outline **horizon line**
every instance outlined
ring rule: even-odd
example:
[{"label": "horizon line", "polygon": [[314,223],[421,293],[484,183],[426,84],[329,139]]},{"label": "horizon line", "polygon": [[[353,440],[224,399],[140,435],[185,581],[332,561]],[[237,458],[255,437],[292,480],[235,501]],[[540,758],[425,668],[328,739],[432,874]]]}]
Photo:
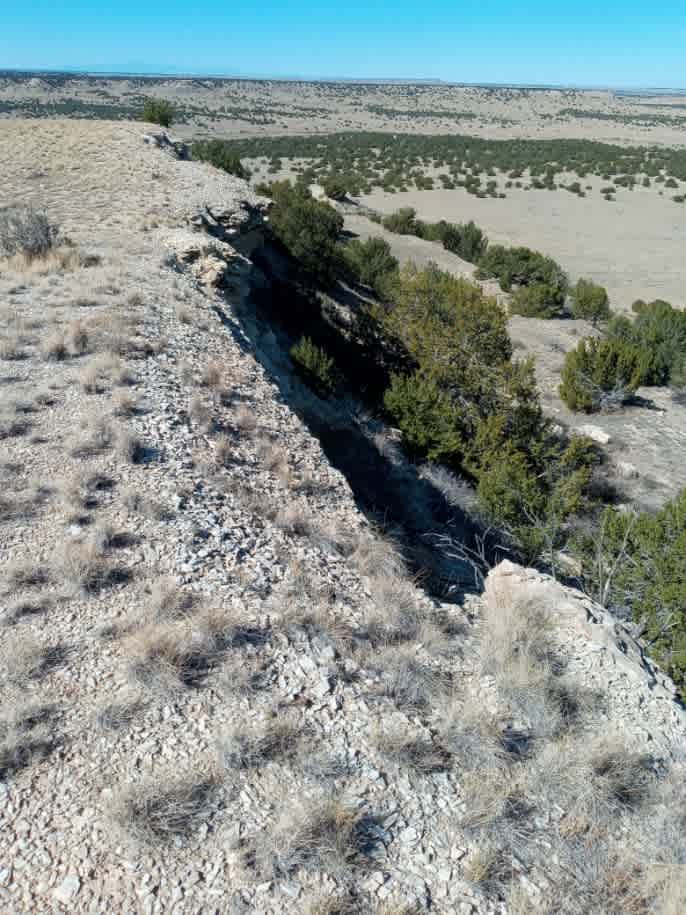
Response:
[{"label": "horizon line", "polygon": [[511,89],[599,91],[656,93],[660,92],[672,94],[686,93],[686,88],[659,86],[567,83],[560,84],[527,82],[523,83],[512,83],[481,81],[461,81],[430,77],[368,77],[272,75],[258,74],[247,75],[224,73],[204,73],[188,71],[139,71],[116,68],[104,69],[82,67],[44,68],[0,67],[0,74],[58,76],[68,75],[107,78],[174,79],[183,80],[201,79],[221,81],[325,83],[431,85],[436,85],[471,88],[494,88]]}]

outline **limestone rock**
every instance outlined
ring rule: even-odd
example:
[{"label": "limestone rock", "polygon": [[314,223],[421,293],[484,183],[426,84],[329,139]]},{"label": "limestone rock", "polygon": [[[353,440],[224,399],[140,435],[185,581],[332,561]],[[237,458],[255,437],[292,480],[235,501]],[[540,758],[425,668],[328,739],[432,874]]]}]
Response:
[{"label": "limestone rock", "polygon": [[611,436],[601,428],[593,424],[586,423],[576,427],[576,432],[581,435],[585,436],[598,443],[606,446],[611,440]]}]

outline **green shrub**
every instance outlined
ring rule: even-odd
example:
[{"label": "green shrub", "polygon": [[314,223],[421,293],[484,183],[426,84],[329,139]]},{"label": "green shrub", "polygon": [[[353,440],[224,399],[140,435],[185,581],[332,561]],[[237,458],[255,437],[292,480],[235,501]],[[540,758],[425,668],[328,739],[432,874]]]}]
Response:
[{"label": "green shrub", "polygon": [[590,321],[594,328],[599,322],[609,320],[611,313],[608,294],[605,288],[589,280],[579,279],[570,291],[570,309],[573,317]]},{"label": "green shrub", "polygon": [[227,142],[217,139],[194,142],[191,148],[191,154],[194,159],[206,162],[237,177],[249,180],[251,174],[242,164]]},{"label": "green shrub", "polygon": [[653,385],[671,384],[674,371],[681,368],[686,357],[686,312],[673,307],[669,302],[658,300],[648,303],[638,300],[631,306],[636,316],[634,322],[623,316],[616,316],[609,322],[606,336],[629,343],[643,352],[644,374],[640,384]]},{"label": "green shrub", "polygon": [[373,237],[363,241],[354,238],[344,246],[343,255],[346,263],[356,280],[370,287],[379,294],[382,290],[385,278],[398,269],[398,260],[392,256],[390,246],[386,240],[378,237]]},{"label": "green shrub", "polygon": [[326,177],[322,180],[321,185],[327,197],[333,200],[339,201],[344,199],[348,192],[346,184],[340,176],[334,174]]},{"label": "green shrub", "polygon": [[465,224],[447,224],[442,235],[442,240],[444,248],[456,254],[468,262],[475,263],[484,255],[488,245],[488,241],[482,230],[472,221]]},{"label": "green shrub", "polygon": [[274,205],[270,213],[270,225],[274,234],[304,273],[317,283],[330,284],[341,270],[342,262],[338,243],[343,226],[343,217],[327,203],[313,199],[305,187],[292,185],[287,181],[273,183],[270,187]]},{"label": "green shrub", "polygon": [[596,533],[578,539],[576,545],[587,589],[598,601],[621,615],[630,614],[636,622],[643,626],[649,654],[656,658],[678,685],[682,698],[686,700],[686,489],[656,514],[626,512],[607,507],[601,518]]},{"label": "green shrub", "polygon": [[30,259],[45,256],[57,243],[59,235],[59,228],[49,220],[46,214],[31,207],[17,205],[0,208],[0,257],[10,257],[20,253]]},{"label": "green shrub", "polygon": [[171,103],[166,100],[154,98],[147,98],[144,103],[141,117],[143,121],[159,125],[168,128],[172,125],[174,118],[174,109]]},{"label": "green shrub", "polygon": [[419,222],[416,219],[416,210],[411,207],[404,207],[382,218],[382,224],[385,229],[396,234],[409,234],[418,235]]},{"label": "green shrub", "polygon": [[567,277],[561,267],[551,258],[525,247],[508,247],[501,245],[490,245],[478,262],[478,274],[480,279],[497,278],[502,288],[509,292],[515,286],[525,286],[540,284],[547,286],[554,295],[556,304],[563,305],[567,289]]},{"label": "green shrub", "polygon": [[340,383],[340,375],[336,368],[334,360],[321,348],[315,345],[310,338],[304,336],[290,349],[290,356],[298,372],[306,383],[318,393],[325,396],[329,396],[335,393]]},{"label": "green shrub", "polygon": [[510,534],[526,562],[533,563],[543,560],[554,572],[556,564],[556,551],[567,541],[571,528],[571,519],[591,509],[588,493],[594,465],[600,461],[597,446],[588,438],[576,436],[566,443],[549,434],[545,426],[538,438],[537,455],[527,455],[505,439],[485,452],[477,490],[479,507],[484,516]]},{"label": "green shrub", "polygon": [[[407,371],[395,374],[383,402],[413,453],[443,463],[478,480],[482,510],[496,523],[506,525],[529,559],[536,553],[533,540],[525,547],[525,531],[530,525],[525,514],[512,524],[515,513],[506,507],[524,503],[542,513],[550,487],[546,475],[557,451],[540,407],[532,361],[513,362],[504,313],[493,299],[484,296],[479,287],[432,267],[422,271],[406,266],[398,275],[398,285],[390,308],[381,310],[379,322],[406,357]],[[502,500],[502,487],[509,487],[508,500]]]},{"label": "green shrub", "polygon": [[463,388],[479,384],[480,362],[485,366],[496,366],[510,359],[512,351],[506,325],[506,315],[493,298],[486,297],[477,285],[431,266],[420,271],[409,263],[401,269],[399,287],[391,308],[382,315],[382,322],[388,333],[402,344],[409,356],[410,364],[430,366],[453,385]]},{"label": "green shrub", "polygon": [[576,348],[567,354],[561,375],[560,396],[571,410],[585,412],[592,412],[621,405],[630,399],[641,382],[645,372],[645,354],[631,343],[616,339],[605,339],[587,338],[581,340]]},{"label": "green shrub", "polygon": [[510,303],[510,313],[527,317],[548,319],[560,316],[562,311],[558,291],[545,284],[537,283],[527,286],[523,286],[515,290]]},{"label": "green shrub", "polygon": [[402,431],[404,443],[414,455],[427,458],[432,461],[444,462],[453,466],[460,466],[465,456],[464,435],[466,431],[461,410],[438,382],[430,377],[423,377],[419,371],[409,375],[393,375],[391,385],[384,395],[384,405]]}]

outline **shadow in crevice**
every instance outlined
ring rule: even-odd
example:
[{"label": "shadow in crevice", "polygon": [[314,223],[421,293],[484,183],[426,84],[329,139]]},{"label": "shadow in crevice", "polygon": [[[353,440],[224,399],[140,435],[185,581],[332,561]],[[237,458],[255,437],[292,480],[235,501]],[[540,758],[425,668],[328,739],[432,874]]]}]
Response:
[{"label": "shadow in crevice", "polygon": [[[330,463],[345,476],[360,510],[371,522],[392,530],[399,539],[411,572],[421,576],[424,588],[442,601],[457,600],[464,591],[473,590],[477,581],[472,564],[465,559],[446,556],[436,543],[442,534],[474,549],[482,532],[480,525],[458,506],[449,503],[438,488],[420,475],[419,470],[402,452],[380,420],[371,419],[374,404],[387,384],[388,369],[367,357],[362,348],[351,343],[322,318],[320,302],[300,296],[291,286],[277,282],[272,287],[258,290],[249,303],[229,312],[215,305],[215,311],[241,348],[257,357],[284,401],[302,420],[317,439]],[[355,377],[365,377],[364,391],[335,399],[321,400],[297,376],[288,352],[303,332],[326,348],[346,374],[346,367],[354,361]],[[356,292],[342,288],[339,299],[349,308]]]}]

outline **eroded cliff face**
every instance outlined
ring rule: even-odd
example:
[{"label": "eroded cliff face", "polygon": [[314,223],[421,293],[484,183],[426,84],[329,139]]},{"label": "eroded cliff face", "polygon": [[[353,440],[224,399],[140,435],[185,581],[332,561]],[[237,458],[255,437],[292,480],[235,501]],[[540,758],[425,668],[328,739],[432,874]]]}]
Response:
[{"label": "eroded cliff face", "polygon": [[[3,563],[0,656],[0,909],[4,912],[289,913],[601,913],[667,911],[665,899],[680,900],[679,769],[685,726],[670,683],[602,609],[536,572],[503,563],[488,578],[485,592],[461,601],[432,598],[410,571],[397,541],[362,512],[355,493],[293,407],[311,396],[290,371],[272,330],[245,308],[268,206],[246,183],[185,159],[165,140],[143,142],[141,124],[15,123],[0,131],[1,203],[32,202],[45,208],[87,257],[0,272],[2,350],[0,543]],[[328,404],[320,412],[335,427],[339,405]]]}]

